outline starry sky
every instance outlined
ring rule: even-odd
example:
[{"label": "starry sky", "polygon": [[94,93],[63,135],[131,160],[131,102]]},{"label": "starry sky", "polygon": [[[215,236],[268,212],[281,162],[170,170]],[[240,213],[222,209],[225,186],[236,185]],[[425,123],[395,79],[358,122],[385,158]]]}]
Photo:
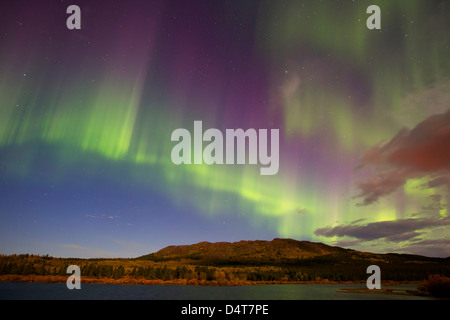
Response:
[{"label": "starry sky", "polygon": [[[409,253],[443,257],[450,256],[450,1],[411,0],[311,1],[228,0],[30,1],[1,1],[0,12],[0,254],[26,253],[45,254],[60,257],[134,257],[159,250],[165,246],[210,241],[270,240],[277,237],[322,242],[362,251]],[[202,121],[204,129],[279,129],[279,172],[275,175],[260,175],[260,165],[175,165],[171,159],[171,132],[180,127],[192,131],[195,120]],[[81,31],[66,28],[67,6],[75,4],[81,8]],[[366,7],[376,3],[381,9],[381,30],[368,30]]]}]

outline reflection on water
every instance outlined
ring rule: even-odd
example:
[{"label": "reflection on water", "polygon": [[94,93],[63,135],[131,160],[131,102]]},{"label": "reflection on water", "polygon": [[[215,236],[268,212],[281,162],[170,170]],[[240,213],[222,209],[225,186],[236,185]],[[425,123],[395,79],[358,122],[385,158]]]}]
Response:
[{"label": "reflection on water", "polygon": [[[100,284],[81,284],[81,290],[69,290],[64,283],[59,284],[33,283],[0,283],[0,299],[19,300],[23,299],[32,300],[69,300],[73,299],[94,300],[221,300],[380,300],[395,300],[432,299],[427,297],[390,294],[362,293],[349,293],[340,291],[341,289],[364,288],[365,285],[271,285],[230,287],[186,286],[175,286],[171,285],[163,286]],[[408,289],[415,290],[417,285],[404,285],[402,286],[392,286],[392,288],[404,290]]]}]

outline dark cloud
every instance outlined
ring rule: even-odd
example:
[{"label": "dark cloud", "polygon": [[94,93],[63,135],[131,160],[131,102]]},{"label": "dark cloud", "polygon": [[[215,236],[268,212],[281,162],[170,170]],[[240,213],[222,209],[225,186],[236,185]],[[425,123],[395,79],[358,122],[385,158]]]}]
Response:
[{"label": "dark cloud", "polygon": [[384,238],[388,241],[399,242],[411,239],[421,234],[416,231],[423,229],[450,225],[450,218],[438,219],[429,218],[431,219],[404,219],[392,221],[386,221],[370,223],[365,225],[354,225],[354,224],[331,227],[320,228],[315,230],[315,234],[319,236],[332,237],[344,237],[346,236],[356,238],[363,241],[369,241]]},{"label": "dark cloud", "polygon": [[375,173],[368,179],[356,182],[360,192],[357,197],[363,198],[361,205],[368,205],[374,203],[381,197],[390,194],[405,183],[409,179],[427,176],[433,177],[428,186],[433,187],[440,185],[450,185],[450,109],[445,113],[431,116],[411,130],[404,128],[388,143],[378,145],[366,151],[363,155],[358,168],[371,167]]},{"label": "dark cloud", "polygon": [[417,232],[407,232],[401,234],[389,236],[390,237],[386,237],[386,241],[387,240],[391,242],[400,242],[410,240],[417,237],[421,235],[421,233]]},{"label": "dark cloud", "polygon": [[428,186],[431,188],[437,187],[441,185],[446,185],[450,186],[450,175],[446,175],[448,176],[444,176],[436,178],[428,182]]},{"label": "dark cloud", "polygon": [[[414,254],[431,257],[450,257],[450,238],[442,239],[433,239],[426,240],[419,238],[411,238],[420,235],[419,233],[415,232],[405,233],[403,239],[401,234],[395,239],[395,235],[386,239],[391,241],[396,240],[399,242],[406,240],[409,238],[411,239],[409,243],[396,247],[391,247],[390,249],[384,250],[384,253],[392,252]],[[374,248],[369,248],[364,246],[365,240],[342,240],[334,243],[334,245],[342,247],[353,247],[358,250],[357,248],[362,248],[362,251],[376,252],[378,250]]]},{"label": "dark cloud", "polygon": [[365,219],[358,219],[353,221],[349,224],[356,224],[360,222],[367,220]]},{"label": "dark cloud", "polygon": [[412,243],[412,245],[417,245],[415,246],[424,245],[436,246],[439,245],[445,245],[450,246],[450,239],[448,238],[446,239],[437,239],[423,240],[416,242]]},{"label": "dark cloud", "polygon": [[433,239],[418,241],[412,243],[408,246],[397,251],[401,251],[409,253],[427,256],[434,257],[450,257],[450,238],[444,239]]}]

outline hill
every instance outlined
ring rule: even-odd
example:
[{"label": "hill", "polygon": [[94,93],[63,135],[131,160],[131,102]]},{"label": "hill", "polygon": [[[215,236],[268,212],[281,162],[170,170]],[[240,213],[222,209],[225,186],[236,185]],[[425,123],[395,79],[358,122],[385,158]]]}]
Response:
[{"label": "hill", "polygon": [[389,253],[391,254],[377,254],[373,253],[356,251],[335,246],[331,246],[318,242],[301,241],[290,239],[281,239],[277,238],[270,241],[254,240],[256,241],[222,242],[213,243],[207,242],[202,242],[190,245],[168,246],[156,252],[136,258],[140,260],[165,261],[188,261],[192,263],[206,265],[228,265],[232,264],[255,265],[290,265],[331,262],[336,263],[346,263],[359,260],[378,262],[392,263],[433,262],[448,263],[449,259],[435,258],[413,255]]},{"label": "hill", "polygon": [[278,262],[304,259],[333,254],[342,254],[352,250],[335,247],[320,243],[305,241],[299,241],[291,239],[281,239],[277,238],[270,241],[257,240],[253,241],[241,241],[232,243],[228,242],[219,242],[215,243],[205,242],[189,245],[169,246],[162,249],[157,252],[139,257],[138,259],[159,261],[178,260],[182,259],[209,262],[222,262],[261,263]]}]

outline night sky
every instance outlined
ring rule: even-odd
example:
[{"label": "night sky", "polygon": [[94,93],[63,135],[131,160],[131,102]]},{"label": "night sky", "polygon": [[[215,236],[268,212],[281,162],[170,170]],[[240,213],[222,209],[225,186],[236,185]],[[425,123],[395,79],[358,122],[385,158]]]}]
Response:
[{"label": "night sky", "polygon": [[[314,241],[365,251],[410,253],[442,257],[450,255],[450,1],[411,0],[327,1],[150,0],[26,1],[1,1],[0,13],[0,254],[26,253],[45,254],[60,257],[134,257],[159,250],[165,246],[210,241],[270,240],[277,237]],[[280,129],[280,165],[277,175],[260,175],[260,165],[173,165],[171,133],[179,127],[193,131],[194,120],[202,121],[204,129]],[[373,3],[381,7],[381,30],[368,30],[366,8]],[[81,8],[81,31],[66,28],[67,6],[74,4]]]}]

